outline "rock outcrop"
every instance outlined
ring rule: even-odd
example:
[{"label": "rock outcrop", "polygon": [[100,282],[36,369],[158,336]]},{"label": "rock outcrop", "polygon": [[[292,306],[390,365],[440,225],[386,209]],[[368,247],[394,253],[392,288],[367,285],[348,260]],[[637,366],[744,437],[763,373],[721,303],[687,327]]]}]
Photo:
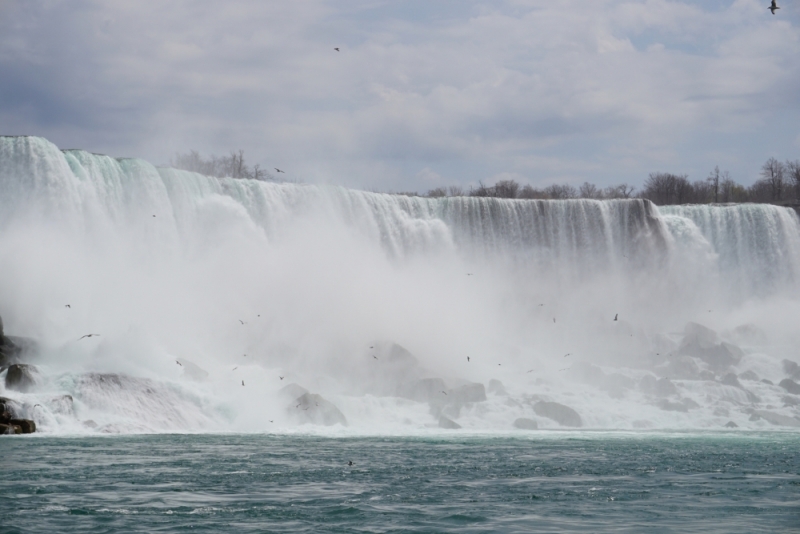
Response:
[{"label": "rock outcrop", "polygon": [[289,413],[301,422],[327,426],[339,424],[347,427],[347,421],[343,413],[333,404],[317,394],[305,393],[295,400],[287,409]]},{"label": "rock outcrop", "polygon": [[535,420],[528,418],[517,418],[513,423],[513,427],[523,430],[538,430],[538,424]]},{"label": "rock outcrop", "polygon": [[800,384],[791,379],[787,378],[782,380],[779,384],[779,386],[786,390],[789,393],[800,395]]},{"label": "rock outcrop", "polygon": [[38,380],[38,375],[36,367],[28,364],[13,364],[9,366],[5,380],[5,388],[22,392],[26,392],[32,389],[36,384]]},{"label": "rock outcrop", "polygon": [[796,380],[800,380],[800,365],[793,361],[786,359],[782,360],[782,366],[784,371],[790,379]]},{"label": "rock outcrop", "polygon": [[538,415],[555,421],[563,426],[574,427],[582,427],[583,424],[580,415],[573,409],[560,403],[554,402],[540,401],[533,405],[533,410]]},{"label": "rock outcrop", "polygon": [[440,402],[443,392],[448,390],[442,378],[423,378],[406,384],[399,390],[399,396],[401,397],[420,402]]},{"label": "rock outcrop", "polygon": [[503,384],[499,380],[495,379],[490,379],[488,385],[487,389],[488,393],[500,396],[507,396],[508,393]]},{"label": "rock outcrop", "polygon": [[463,428],[459,424],[445,416],[441,415],[438,419],[438,427],[445,429],[458,429]]},{"label": "rock outcrop", "polygon": [[20,418],[19,415],[22,411],[20,404],[13,400],[5,397],[0,397],[0,434],[24,434],[36,432],[36,426],[34,421],[27,419]]},{"label": "rock outcrop", "polygon": [[700,359],[709,365],[711,369],[717,372],[725,372],[731,366],[739,363],[745,354],[738,346],[725,342],[719,342],[719,338],[715,331],[696,323],[687,323],[684,332],[684,337],[678,350],[678,354],[695,357]]},{"label": "rock outcrop", "polygon": [[[754,410],[752,415],[762,418],[772,424],[781,426],[794,427],[800,427],[800,420],[792,417],[779,414],[765,410]],[[751,420],[753,419],[751,415]]]}]

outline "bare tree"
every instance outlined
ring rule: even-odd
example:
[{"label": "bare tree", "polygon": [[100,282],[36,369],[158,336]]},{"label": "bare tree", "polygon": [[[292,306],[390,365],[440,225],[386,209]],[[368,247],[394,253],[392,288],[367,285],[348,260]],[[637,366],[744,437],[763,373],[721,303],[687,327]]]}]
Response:
[{"label": "bare tree", "polygon": [[785,170],[784,165],[772,156],[762,167],[761,174],[762,179],[769,187],[771,194],[771,201],[780,201],[784,199],[786,186],[785,179]]},{"label": "bare tree", "polygon": [[437,198],[446,197],[447,195],[447,191],[444,187],[440,187],[438,188],[432,189],[427,192],[426,196],[430,198]]},{"label": "bare tree", "polygon": [[601,199],[604,197],[603,192],[599,189],[595,185],[588,182],[584,182],[579,188],[578,193],[579,198],[592,199]]},{"label": "bare tree", "polygon": [[571,199],[577,197],[577,190],[573,186],[566,184],[554,184],[547,187],[542,191],[551,199]]},{"label": "bare tree", "polygon": [[715,166],[714,170],[710,174],[707,179],[708,182],[712,184],[714,198],[713,202],[718,204],[719,200],[719,191],[721,176],[719,166]]},{"label": "bare tree", "polygon": [[511,199],[516,198],[520,187],[516,181],[512,180],[501,180],[496,183],[494,187],[494,196],[501,198],[507,198]]},{"label": "bare tree", "polygon": [[614,199],[626,199],[631,198],[632,194],[635,189],[636,188],[625,183],[615,186],[610,186],[605,189],[603,194],[605,198]]},{"label": "bare tree", "polygon": [[800,160],[791,161],[787,160],[784,165],[788,181],[794,188],[795,200],[796,202],[800,202]]},{"label": "bare tree", "polygon": [[545,192],[539,189],[535,188],[530,185],[526,185],[522,187],[518,194],[518,198],[525,199],[545,199],[549,198]]},{"label": "bare tree", "polygon": [[448,195],[452,197],[457,197],[464,196],[463,188],[460,186],[451,186],[447,187]]}]

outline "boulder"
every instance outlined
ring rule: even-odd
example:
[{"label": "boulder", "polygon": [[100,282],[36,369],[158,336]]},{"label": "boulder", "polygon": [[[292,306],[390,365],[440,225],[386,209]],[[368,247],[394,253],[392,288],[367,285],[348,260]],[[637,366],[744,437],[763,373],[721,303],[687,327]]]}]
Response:
[{"label": "boulder", "polygon": [[10,419],[14,418],[19,414],[21,414],[21,407],[19,403],[11,399],[4,397],[0,397],[0,422],[7,423]]},{"label": "boulder", "polygon": [[694,358],[687,356],[677,356],[669,360],[666,365],[658,369],[657,372],[664,377],[681,379],[694,380],[698,379],[701,371]]},{"label": "boulder", "polygon": [[21,428],[17,425],[10,424],[0,423],[0,434],[9,435],[17,434],[21,434],[22,432]]},{"label": "boulder", "polygon": [[524,430],[538,430],[538,424],[535,420],[528,418],[517,418],[513,423],[513,427]]},{"label": "boulder", "polygon": [[697,323],[688,323],[684,331],[684,337],[678,351],[681,355],[697,357],[704,361],[714,370],[721,372],[725,371],[732,365],[739,363],[744,355],[743,351],[738,346],[725,342],[718,343],[719,338],[715,332]]},{"label": "boulder", "polygon": [[508,393],[501,381],[495,379],[491,379],[488,384],[487,391],[492,394],[500,396],[507,396]]},{"label": "boulder", "polygon": [[447,387],[441,378],[423,378],[406,384],[399,390],[399,396],[420,402],[440,402],[443,394],[442,391],[447,391]]},{"label": "boulder", "polygon": [[451,403],[465,404],[470,403],[486,401],[487,399],[485,389],[482,383],[470,383],[448,391],[448,401]]},{"label": "boulder", "polygon": [[785,407],[789,407],[800,406],[800,398],[790,395],[784,395],[781,400],[784,404]]},{"label": "boulder", "polygon": [[800,420],[792,417],[779,414],[765,410],[754,410],[753,415],[760,417],[772,424],[776,425],[792,427],[800,427]]},{"label": "boulder", "polygon": [[720,381],[722,384],[739,388],[743,390],[743,387],[734,373],[728,373],[724,375]]},{"label": "boulder", "polygon": [[794,380],[800,380],[800,365],[793,361],[786,359],[782,360],[782,366],[784,371],[788,377]]},{"label": "boulder", "polygon": [[749,370],[739,374],[738,377],[739,379],[751,381],[758,381],[759,379],[758,375],[754,372],[751,370]]},{"label": "boulder", "polygon": [[559,403],[553,402],[540,401],[533,405],[533,410],[537,415],[551,419],[563,426],[576,427],[582,427],[582,422],[581,417],[576,411],[569,407]]},{"label": "boulder", "polygon": [[305,393],[295,400],[287,409],[290,415],[294,416],[303,423],[309,423],[318,425],[331,426],[337,424],[347,426],[347,421],[344,415],[335,405],[328,401],[318,394]]},{"label": "boulder", "polygon": [[37,382],[37,371],[35,366],[24,364],[12,364],[9,368],[5,380],[5,388],[12,389],[22,392],[26,392],[33,388]]},{"label": "boulder", "polygon": [[18,426],[22,432],[17,432],[24,434],[34,433],[36,430],[36,426],[34,420],[22,419],[10,419],[9,424]]},{"label": "boulder", "polygon": [[696,402],[690,399],[684,399],[679,402],[672,402],[666,399],[660,399],[656,404],[659,408],[666,411],[687,412],[691,409],[698,408],[699,406]]},{"label": "boulder", "polygon": [[441,415],[438,419],[438,424],[440,428],[447,429],[458,429],[463,428],[459,424],[445,416]]},{"label": "boulder", "polygon": [[735,422],[731,421],[730,421],[723,425],[727,428],[738,428],[738,426]]},{"label": "boulder", "polygon": [[778,385],[788,392],[794,394],[800,394],[800,384],[799,384],[791,379],[787,378],[782,380]]}]

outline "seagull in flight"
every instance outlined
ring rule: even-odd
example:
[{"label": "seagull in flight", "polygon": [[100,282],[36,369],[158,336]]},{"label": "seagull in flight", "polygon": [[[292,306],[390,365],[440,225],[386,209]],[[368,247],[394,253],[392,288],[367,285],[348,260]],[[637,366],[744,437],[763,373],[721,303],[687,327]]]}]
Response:
[{"label": "seagull in flight", "polygon": [[240,319],[239,318],[239,322],[243,325],[246,324],[248,324]]},{"label": "seagull in flight", "polygon": [[615,316],[614,321],[618,321],[618,314],[615,314]]},{"label": "seagull in flight", "polygon": [[334,50],[338,52],[340,52],[340,48],[336,47],[334,47]]},{"label": "seagull in flight", "polygon": [[88,334],[79,338],[79,340],[83,339],[84,338],[90,338],[94,336],[101,336],[98,334]]},{"label": "seagull in flight", "polygon": [[780,9],[780,8],[777,4],[776,0],[772,0],[771,2],[771,6],[768,8],[772,13],[774,15],[776,10]]},{"label": "seagull in flight", "polygon": [[181,366],[183,365],[177,360],[176,361],[176,365],[177,363],[180,367]]},{"label": "seagull in flight", "polygon": [[284,378],[284,376],[279,376],[280,380],[283,380]]},{"label": "seagull in flight", "polygon": [[470,362],[470,358],[468,355],[467,358],[468,364]]},{"label": "seagull in flight", "polygon": [[242,386],[245,386],[244,380],[242,380]]},{"label": "seagull in flight", "polygon": [[279,173],[285,173],[285,171],[283,171],[277,168],[275,168],[276,172]]},{"label": "seagull in flight", "polygon": [[71,305],[70,304],[66,304],[65,307],[67,308],[71,308]]}]

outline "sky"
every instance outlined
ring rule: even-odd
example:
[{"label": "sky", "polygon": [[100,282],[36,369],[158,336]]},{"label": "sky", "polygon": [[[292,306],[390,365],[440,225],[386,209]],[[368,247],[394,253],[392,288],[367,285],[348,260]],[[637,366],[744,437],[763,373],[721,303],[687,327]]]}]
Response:
[{"label": "sky", "polygon": [[700,181],[717,165],[740,183],[752,184],[767,158],[800,160],[800,0],[782,0],[774,17],[767,9],[768,0],[405,0],[313,0],[293,1],[225,0],[0,0],[0,134],[44,136],[56,145],[165,164],[177,151],[221,155],[243,149],[247,163],[283,169],[287,179],[381,191],[421,191],[454,184],[466,188],[510,178],[534,186],[591,182],[603,187],[623,183],[640,186],[650,172],[675,172]]}]

